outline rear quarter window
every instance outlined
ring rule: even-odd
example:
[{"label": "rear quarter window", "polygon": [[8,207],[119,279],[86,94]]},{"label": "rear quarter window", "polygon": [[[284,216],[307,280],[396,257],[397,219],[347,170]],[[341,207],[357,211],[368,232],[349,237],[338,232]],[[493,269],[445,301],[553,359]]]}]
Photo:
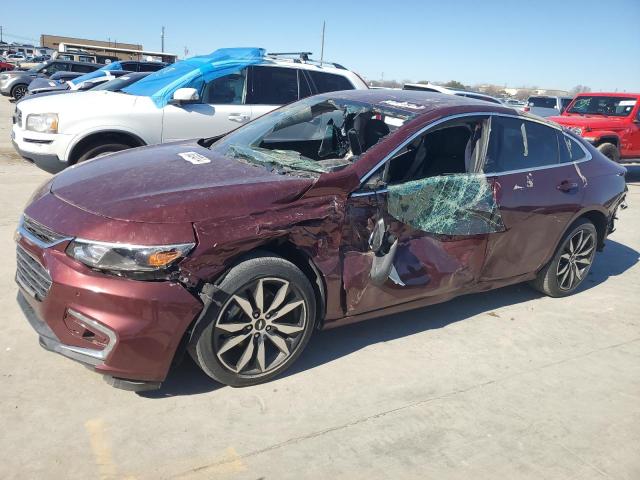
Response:
[{"label": "rear quarter window", "polygon": [[583,160],[586,158],[586,154],[577,141],[573,139],[569,136],[561,132],[557,131],[560,157],[560,163],[569,163]]},{"label": "rear quarter window", "polygon": [[318,93],[323,93],[337,91],[354,89],[354,87],[348,79],[340,75],[311,70],[306,71],[315,86]]}]

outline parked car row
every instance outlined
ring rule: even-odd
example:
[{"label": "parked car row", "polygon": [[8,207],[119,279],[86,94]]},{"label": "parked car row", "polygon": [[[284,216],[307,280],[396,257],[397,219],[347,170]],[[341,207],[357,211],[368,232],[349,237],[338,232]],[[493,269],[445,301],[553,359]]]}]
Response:
[{"label": "parked car row", "polygon": [[[88,365],[116,387],[139,391],[159,388],[174,360],[187,352],[208,376],[226,385],[243,386],[269,381],[294,364],[315,331],[445,301],[459,295],[525,282],[551,297],[569,296],[582,286],[599,250],[603,249],[625,198],[625,170],[575,131],[496,102],[457,93],[368,88],[359,76],[340,65],[311,62],[306,52],[293,59],[255,49],[225,49],[166,67],[118,91],[89,91],[23,99],[15,110],[12,138],[19,153],[51,172],[76,165],[56,175],[33,193],[16,232],[18,301],[45,348]],[[575,118],[612,112],[637,116],[638,102],[576,99],[566,112]]]},{"label": "parked car row", "polygon": [[[308,62],[297,62],[281,57],[268,56],[225,75],[206,81],[198,80],[190,86],[171,89],[171,98],[159,105],[153,96],[163,91],[175,80],[174,73],[188,77],[200,73],[201,63],[192,60],[173,65],[146,78],[123,92],[89,91],[80,96],[50,96],[25,100],[17,105],[12,135],[15,146],[22,156],[30,159],[47,171],[56,172],[68,166],[101,155],[134,147],[199,137],[222,135],[282,105],[314,94],[347,89],[367,89],[365,82],[354,73],[342,67],[330,65],[319,66]],[[29,118],[38,119],[38,131],[27,122]],[[77,83],[83,76],[72,80]]]}]

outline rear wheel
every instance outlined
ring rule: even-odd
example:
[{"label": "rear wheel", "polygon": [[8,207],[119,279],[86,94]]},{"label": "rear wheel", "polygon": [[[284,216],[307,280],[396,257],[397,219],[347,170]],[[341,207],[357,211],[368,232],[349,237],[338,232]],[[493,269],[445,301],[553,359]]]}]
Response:
[{"label": "rear wheel", "polygon": [[230,269],[218,288],[226,293],[220,307],[213,302],[205,314],[203,328],[198,328],[189,348],[191,355],[207,375],[221,383],[232,386],[246,386],[269,381],[290,366],[297,358],[305,347],[313,331],[315,322],[315,301],[313,288],[305,275],[292,263],[280,257],[268,255],[252,257]]},{"label": "rear wheel", "polygon": [[589,220],[580,219],[563,238],[551,262],[540,271],[535,280],[531,282],[532,286],[543,293],[552,297],[560,297],[572,294],[580,286],[587,276],[592,264],[595,255],[597,244],[597,232],[595,226]]},{"label": "rear wheel", "polygon": [[130,145],[119,143],[107,143],[103,144],[95,144],[87,148],[82,155],[78,158],[77,163],[79,163],[91,159],[96,158],[112,153],[128,149],[133,147]]},{"label": "rear wheel", "polygon": [[11,92],[11,96],[16,100],[18,100],[22,98],[22,97],[26,95],[28,88],[26,85],[17,85],[12,88]]},{"label": "rear wheel", "polygon": [[611,160],[615,162],[619,162],[620,158],[620,153],[618,147],[614,144],[609,142],[600,144],[597,148],[601,153]]}]

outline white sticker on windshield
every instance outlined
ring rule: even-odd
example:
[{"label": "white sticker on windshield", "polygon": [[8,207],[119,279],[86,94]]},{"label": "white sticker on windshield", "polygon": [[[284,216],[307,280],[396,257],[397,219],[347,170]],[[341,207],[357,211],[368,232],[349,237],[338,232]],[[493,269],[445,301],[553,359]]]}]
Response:
[{"label": "white sticker on windshield", "polygon": [[636,102],[636,100],[623,100],[619,102],[619,106],[635,106]]},{"label": "white sticker on windshield", "polygon": [[210,163],[211,161],[210,159],[198,153],[194,152],[183,152],[177,154],[187,161],[195,165]]}]

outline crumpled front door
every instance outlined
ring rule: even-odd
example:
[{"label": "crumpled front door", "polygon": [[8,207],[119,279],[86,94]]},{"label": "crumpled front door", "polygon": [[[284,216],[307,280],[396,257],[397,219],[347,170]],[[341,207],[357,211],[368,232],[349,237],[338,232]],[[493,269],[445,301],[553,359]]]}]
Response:
[{"label": "crumpled front door", "polygon": [[354,315],[431,296],[446,296],[471,286],[477,281],[482,268],[488,234],[505,230],[494,197],[492,182],[480,174],[457,174],[429,178],[389,187],[376,193],[352,196],[347,203],[343,250],[343,280],[347,315]]}]

